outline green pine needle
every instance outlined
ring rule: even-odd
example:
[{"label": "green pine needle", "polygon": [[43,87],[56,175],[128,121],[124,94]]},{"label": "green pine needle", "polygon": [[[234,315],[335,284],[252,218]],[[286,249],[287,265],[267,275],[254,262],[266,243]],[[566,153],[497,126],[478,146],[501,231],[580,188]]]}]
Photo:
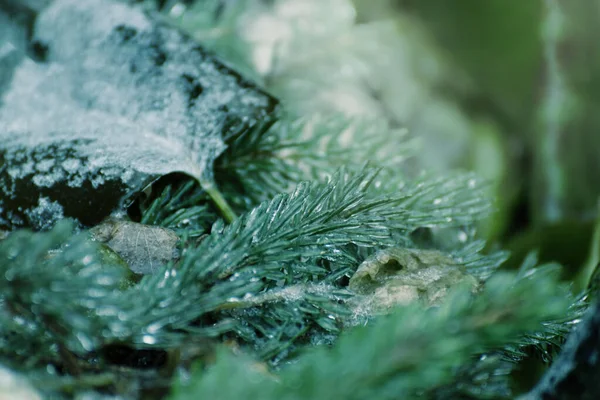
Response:
[{"label": "green pine needle", "polygon": [[[227,399],[257,396],[263,399],[327,399],[336,398],[353,399],[376,398],[380,399],[415,398],[452,380],[455,368],[468,361],[477,354],[502,345],[540,327],[544,321],[559,318],[566,313],[570,304],[566,287],[559,285],[552,276],[544,275],[535,280],[517,279],[512,274],[497,274],[488,281],[485,289],[480,295],[473,297],[464,290],[455,292],[447,303],[436,309],[425,310],[417,305],[400,308],[392,315],[381,319],[371,326],[358,328],[341,337],[332,349],[322,348],[310,351],[295,363],[282,369],[277,378],[260,371],[250,363],[222,351],[215,366],[206,371],[199,370],[194,378],[178,386],[171,399],[178,400],[201,397]],[[539,307],[541,298],[545,307]]]}]

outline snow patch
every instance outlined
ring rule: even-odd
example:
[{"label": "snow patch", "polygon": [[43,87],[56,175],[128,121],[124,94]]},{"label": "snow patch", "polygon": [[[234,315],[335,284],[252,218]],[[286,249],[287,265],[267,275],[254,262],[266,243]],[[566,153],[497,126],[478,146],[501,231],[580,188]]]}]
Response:
[{"label": "snow patch", "polygon": [[38,198],[38,204],[36,207],[26,210],[25,212],[30,224],[34,229],[41,230],[45,230],[49,229],[58,221],[64,218],[63,207],[58,202],[52,201],[49,198],[43,197]]}]

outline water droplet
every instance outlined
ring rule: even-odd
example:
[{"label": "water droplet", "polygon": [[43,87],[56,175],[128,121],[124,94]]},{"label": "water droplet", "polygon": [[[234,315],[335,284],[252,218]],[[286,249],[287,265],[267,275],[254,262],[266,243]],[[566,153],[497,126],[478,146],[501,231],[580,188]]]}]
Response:
[{"label": "water droplet", "polygon": [[97,298],[104,297],[105,293],[105,291],[100,289],[92,288],[87,291],[88,296],[92,297],[93,298]]},{"label": "water droplet", "polygon": [[96,281],[99,285],[108,286],[108,285],[112,285],[114,281],[115,280],[108,276],[101,276],[97,278]]},{"label": "water droplet", "polygon": [[157,341],[155,336],[151,335],[144,335],[142,338],[142,342],[146,344],[151,345],[156,344]]},{"label": "water droplet", "polygon": [[434,205],[438,205],[442,203],[442,199],[440,198],[436,198],[433,202]]},{"label": "water droplet", "polygon": [[177,273],[176,269],[166,269],[164,273],[164,278],[167,279],[171,277],[175,277],[177,274]]},{"label": "water droplet", "polygon": [[463,243],[467,241],[468,237],[467,233],[463,231],[460,231],[458,234],[458,240]]},{"label": "water droplet", "polygon": [[97,308],[96,309],[96,314],[100,316],[113,316],[118,315],[119,311],[117,307],[111,306],[102,306]]},{"label": "water droplet", "polygon": [[172,303],[172,298],[167,299],[163,300],[158,304],[159,309],[160,308],[164,308],[169,307]]},{"label": "water droplet", "polygon": [[183,4],[181,3],[176,3],[171,9],[170,11],[170,15],[175,18],[181,17],[184,13],[185,12],[187,7]]},{"label": "water droplet", "polygon": [[82,346],[86,351],[90,351],[94,350],[94,345],[91,339],[82,333],[80,332],[76,334],[76,336]]},{"label": "water droplet", "polygon": [[146,331],[150,334],[154,334],[156,333],[162,328],[162,324],[156,323],[149,325],[146,329]]}]

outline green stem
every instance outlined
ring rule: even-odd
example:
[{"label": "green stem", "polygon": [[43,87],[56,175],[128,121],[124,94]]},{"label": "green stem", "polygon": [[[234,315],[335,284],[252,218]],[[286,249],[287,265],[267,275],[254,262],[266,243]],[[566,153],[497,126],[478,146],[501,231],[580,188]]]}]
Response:
[{"label": "green stem", "polygon": [[590,286],[590,281],[593,277],[595,271],[600,261],[600,200],[599,198],[598,207],[598,213],[590,247],[590,252],[586,262],[581,269],[574,280],[574,291],[577,293],[584,291]]},{"label": "green stem", "polygon": [[213,201],[216,206],[227,223],[232,223],[236,219],[236,215],[225,198],[223,196],[216,186],[213,181],[207,180],[198,180],[202,187],[207,193]]},{"label": "green stem", "polygon": [[542,219],[552,221],[556,221],[562,218],[564,193],[564,178],[559,154],[561,137],[565,134],[566,125],[568,120],[567,110],[567,103],[571,94],[566,82],[562,64],[558,54],[558,50],[564,35],[565,18],[558,0],[545,0],[546,11],[542,29],[542,37],[544,44],[544,57],[547,77],[545,84],[545,95],[541,105],[542,121],[542,127],[539,150],[539,171],[544,180],[542,192],[539,196],[542,202]]}]

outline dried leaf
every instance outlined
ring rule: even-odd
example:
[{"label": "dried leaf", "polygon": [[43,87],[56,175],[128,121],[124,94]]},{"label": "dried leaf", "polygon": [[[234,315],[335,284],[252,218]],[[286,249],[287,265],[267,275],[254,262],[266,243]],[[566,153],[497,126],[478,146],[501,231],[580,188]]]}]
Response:
[{"label": "dried leaf", "polygon": [[171,230],[155,226],[151,226],[127,221],[109,220],[90,229],[93,239],[105,244],[123,259],[134,273],[141,274],[152,274],[161,266],[179,257],[176,245],[180,238]]},{"label": "dried leaf", "polygon": [[349,288],[355,292],[362,295],[358,303],[361,308],[367,307],[372,310],[384,310],[397,305],[405,305],[415,301],[422,300],[431,305],[439,303],[447,294],[450,288],[460,284],[468,284],[474,291],[478,286],[478,282],[474,277],[466,273],[465,269],[444,253],[434,250],[424,250],[397,248],[389,248],[378,252],[363,262],[350,280]]},{"label": "dried leaf", "polygon": [[180,172],[196,178],[213,198],[227,217],[231,216],[213,181],[212,164],[226,147],[226,139],[251,126],[270,123],[277,101],[251,84],[205,51],[192,40],[169,26],[158,23],[137,9],[110,0],[57,0],[37,18],[34,31],[34,46],[46,62],[36,62],[26,59],[17,66],[6,91],[0,101],[0,229],[28,226],[43,230],[63,217],[73,217],[85,225],[97,224],[116,210],[121,210],[147,185],[166,174]]}]

